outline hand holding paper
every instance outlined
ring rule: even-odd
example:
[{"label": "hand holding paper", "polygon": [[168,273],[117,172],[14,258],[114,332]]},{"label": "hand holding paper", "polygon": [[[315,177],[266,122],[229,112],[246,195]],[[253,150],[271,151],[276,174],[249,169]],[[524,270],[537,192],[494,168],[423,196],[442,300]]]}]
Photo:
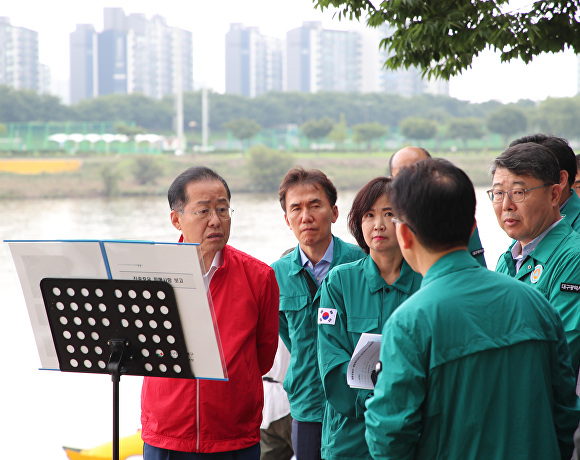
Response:
[{"label": "hand holding paper", "polygon": [[374,385],[371,378],[371,374],[379,361],[381,340],[382,336],[379,334],[373,334],[363,333],[359,339],[352,356],[347,369],[347,382],[350,387],[364,389],[373,389]]}]

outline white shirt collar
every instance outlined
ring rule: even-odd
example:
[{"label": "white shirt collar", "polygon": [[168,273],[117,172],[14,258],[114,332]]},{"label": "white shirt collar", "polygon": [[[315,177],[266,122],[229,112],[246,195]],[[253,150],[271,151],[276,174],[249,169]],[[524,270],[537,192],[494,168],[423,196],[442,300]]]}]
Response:
[{"label": "white shirt collar", "polygon": [[218,251],[215,256],[209,269],[208,272],[203,275],[205,286],[207,292],[208,289],[214,274],[223,264],[223,256],[222,251]]}]

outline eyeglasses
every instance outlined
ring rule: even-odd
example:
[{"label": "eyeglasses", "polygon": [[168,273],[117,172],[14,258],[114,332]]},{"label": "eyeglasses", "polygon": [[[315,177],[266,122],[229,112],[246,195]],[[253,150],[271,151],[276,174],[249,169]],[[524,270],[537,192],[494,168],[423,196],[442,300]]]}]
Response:
[{"label": "eyeglasses", "polygon": [[199,220],[203,221],[207,221],[212,217],[215,212],[219,219],[223,221],[227,221],[230,220],[232,215],[234,211],[231,207],[220,207],[215,209],[215,211],[208,208],[205,208],[198,211],[177,211],[183,213],[188,213],[195,214]]},{"label": "eyeglasses", "polygon": [[506,194],[512,202],[516,203],[524,201],[525,197],[525,193],[533,190],[551,186],[552,184],[543,184],[543,185],[530,188],[526,189],[519,188],[515,188],[505,191],[492,189],[487,191],[488,196],[493,203],[502,203]]},{"label": "eyeglasses", "polygon": [[413,234],[416,234],[415,230],[407,223],[401,220],[396,218],[397,217],[392,217],[391,219],[394,224],[405,224]]}]

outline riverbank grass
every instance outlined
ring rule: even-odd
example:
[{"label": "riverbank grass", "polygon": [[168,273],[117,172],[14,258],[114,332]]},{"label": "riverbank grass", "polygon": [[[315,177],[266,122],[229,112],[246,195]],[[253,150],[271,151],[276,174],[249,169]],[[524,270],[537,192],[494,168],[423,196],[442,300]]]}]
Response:
[{"label": "riverbank grass", "polygon": [[[72,158],[65,164],[75,166],[66,170],[46,169],[46,165],[51,165],[51,159],[27,159],[26,170],[35,172],[12,171],[0,170],[0,199],[25,199],[79,197],[164,195],[173,179],[182,171],[191,166],[204,165],[214,169],[227,180],[232,192],[251,192],[255,189],[248,174],[245,155],[240,153],[228,154],[203,154],[198,153],[179,156],[167,155],[149,155],[146,160],[154,163],[155,175],[145,182],[136,172],[136,163],[143,160],[143,155],[93,156],[82,158]],[[388,174],[388,161],[393,152],[379,152],[313,153],[289,153],[297,166],[320,169],[326,173],[340,190],[358,190],[373,177]],[[502,152],[483,151],[474,153],[437,152],[433,156],[448,159],[466,172],[477,187],[490,184],[489,168],[493,159]],[[37,161],[38,165],[27,163]]]}]

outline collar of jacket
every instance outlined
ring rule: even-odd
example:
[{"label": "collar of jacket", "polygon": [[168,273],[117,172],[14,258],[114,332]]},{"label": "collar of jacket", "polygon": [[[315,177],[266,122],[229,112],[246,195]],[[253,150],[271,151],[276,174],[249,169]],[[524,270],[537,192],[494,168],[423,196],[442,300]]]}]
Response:
[{"label": "collar of jacket", "polygon": [[[369,292],[374,293],[386,287],[389,286],[380,274],[380,271],[370,255],[368,255],[363,262],[363,272],[368,282]],[[400,274],[392,287],[408,295],[410,294],[413,282],[413,271],[403,258]]]},{"label": "collar of jacket", "polygon": [[438,260],[429,268],[422,281],[421,288],[422,288],[434,280],[448,274],[458,272],[465,269],[472,268],[483,268],[471,255],[470,253],[465,250],[457,250],[445,255]]},{"label": "collar of jacket", "polygon": [[[290,255],[292,262],[289,271],[289,275],[298,275],[303,268],[301,259],[300,254],[299,247],[298,245]],[[333,260],[330,266],[329,271],[336,265],[336,261],[340,260],[341,254],[341,245],[338,241],[338,238],[333,235],[334,245],[333,256]]]}]

